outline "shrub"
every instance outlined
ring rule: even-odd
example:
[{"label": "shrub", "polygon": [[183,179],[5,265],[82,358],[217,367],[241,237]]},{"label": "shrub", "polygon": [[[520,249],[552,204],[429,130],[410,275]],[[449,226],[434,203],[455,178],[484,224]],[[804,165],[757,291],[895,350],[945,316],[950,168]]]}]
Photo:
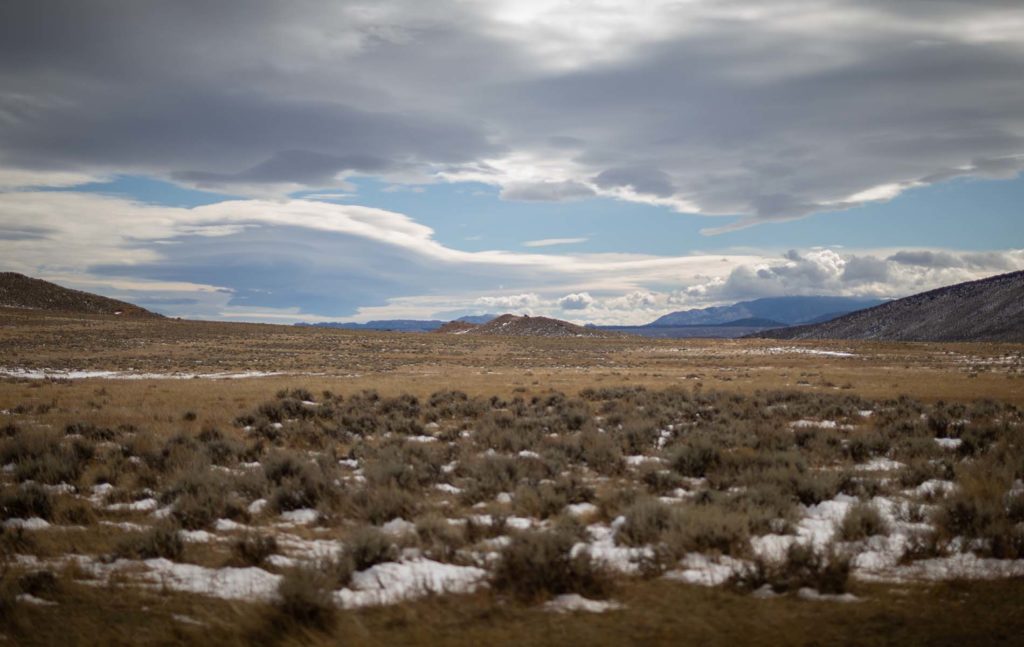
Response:
[{"label": "shrub", "polygon": [[160,498],[163,502],[172,504],[172,515],[183,527],[192,530],[205,528],[221,517],[235,518],[246,518],[245,503],[234,490],[235,481],[244,481],[252,477],[229,477],[218,471],[211,470],[205,462],[200,460],[184,471],[170,488],[165,489]]},{"label": "shrub", "polygon": [[938,478],[942,478],[946,475],[942,465],[932,461],[921,459],[915,459],[908,462],[898,473],[898,478],[901,486],[908,488],[915,487],[928,480]]},{"label": "shrub", "polygon": [[271,535],[249,532],[236,540],[232,545],[232,561],[235,565],[244,566],[261,566],[267,558],[277,552],[278,546],[275,536]]},{"label": "shrub", "polygon": [[727,510],[738,513],[746,519],[749,531],[754,534],[777,533],[786,533],[791,522],[795,521],[797,498],[777,483],[768,482],[749,486],[744,490],[726,498],[722,504]]},{"label": "shrub", "polygon": [[301,401],[313,401],[314,397],[308,389],[300,387],[298,388],[292,388],[291,390],[285,389],[279,390],[276,395],[277,398],[282,400],[288,398]]},{"label": "shrub", "polygon": [[120,557],[142,559],[163,558],[173,560],[180,559],[184,551],[184,543],[180,535],[178,526],[172,523],[162,522],[155,525],[145,532],[121,541],[115,553]]},{"label": "shrub", "polygon": [[662,495],[681,487],[684,483],[681,476],[675,472],[668,470],[662,469],[659,464],[649,463],[644,463],[639,472],[639,480],[645,484],[651,494]]},{"label": "shrub", "polygon": [[879,456],[887,453],[891,445],[889,439],[879,432],[874,431],[853,435],[846,446],[846,452],[850,459],[857,463],[862,463],[874,456]]},{"label": "shrub", "polygon": [[59,586],[59,582],[56,576],[53,572],[46,570],[28,572],[20,576],[17,581],[19,589],[24,593],[39,597],[49,597],[57,593]]},{"label": "shrub", "polygon": [[147,457],[152,467],[164,472],[170,472],[194,467],[197,459],[197,454],[200,446],[194,437],[184,434],[177,434],[166,441],[159,450],[154,452],[153,456]]},{"label": "shrub", "polygon": [[623,511],[627,509],[638,501],[650,499],[647,495],[629,485],[624,485],[623,487],[619,487],[608,489],[601,493],[597,500],[601,515],[608,518],[613,518],[619,516]]},{"label": "shrub", "polygon": [[416,499],[408,492],[392,487],[364,488],[353,494],[352,502],[356,509],[357,516],[374,524],[380,524],[397,517],[408,518],[412,516],[417,507]]},{"label": "shrub", "polygon": [[583,459],[589,467],[600,474],[611,475],[620,473],[622,469],[622,456],[621,449],[610,435],[596,432],[583,432],[580,437],[581,446]]},{"label": "shrub", "polygon": [[184,528],[191,530],[196,530],[208,527],[215,521],[223,516],[225,505],[224,493],[213,489],[200,490],[202,491],[184,493],[177,499],[173,505],[171,513],[175,520]]},{"label": "shrub", "polygon": [[371,526],[362,526],[351,533],[348,538],[345,551],[350,557],[355,570],[364,570],[377,564],[397,560],[399,553],[398,548],[387,535],[378,528]]},{"label": "shrub", "polygon": [[1011,517],[1011,512],[1016,515],[1016,508],[1008,497],[1009,486],[1012,482],[1012,474],[996,465],[984,463],[976,463],[959,478],[959,487],[940,503],[935,515],[936,526],[946,538],[961,536],[980,539],[986,543],[992,556],[999,558],[1015,558],[1024,556],[1024,531]]},{"label": "shrub", "polygon": [[477,413],[466,393],[459,391],[447,390],[436,392],[429,397],[427,405],[429,409],[427,417],[433,420],[442,418],[451,419],[470,416],[475,417]]},{"label": "shrub", "polygon": [[536,517],[543,519],[556,515],[568,504],[567,498],[550,483],[543,483],[535,486],[525,484],[516,489],[514,496],[514,502],[517,513],[527,516]]},{"label": "shrub", "polygon": [[88,502],[69,498],[70,497],[62,497],[55,500],[54,507],[53,516],[59,523],[82,526],[88,526],[96,523],[96,515],[92,506]]},{"label": "shrub", "polygon": [[90,423],[72,423],[65,426],[65,435],[79,435],[94,441],[111,441],[115,439],[117,435],[115,431],[108,428],[102,428]]},{"label": "shrub", "polygon": [[973,456],[982,453],[994,444],[999,435],[1000,430],[997,426],[991,425],[970,425],[961,435],[961,443],[958,449],[958,453],[962,456]]},{"label": "shrub", "polygon": [[368,484],[376,486],[395,486],[406,490],[415,491],[423,487],[441,480],[444,475],[442,468],[446,462],[445,449],[434,444],[407,442],[399,446],[390,446],[385,448],[376,459],[367,463],[364,471]]},{"label": "shrub", "polygon": [[520,479],[524,470],[523,461],[505,456],[490,456],[473,460],[462,466],[463,473],[472,480],[464,489],[460,498],[465,504],[469,505],[494,498],[498,493],[513,490]]},{"label": "shrub", "polygon": [[838,529],[840,538],[846,541],[854,541],[878,535],[887,535],[889,531],[888,523],[875,505],[870,503],[858,503],[850,508],[840,523]]},{"label": "shrub", "polygon": [[628,418],[621,423],[621,428],[614,429],[612,433],[623,452],[632,455],[641,454],[652,449],[656,444],[660,434],[659,425],[644,416],[640,418]]},{"label": "shrub", "polygon": [[655,499],[643,499],[631,505],[624,513],[625,522],[617,531],[615,537],[617,542],[627,545],[638,546],[658,542],[665,531],[669,529],[672,519],[672,510],[665,504]]},{"label": "shrub", "polygon": [[226,436],[216,428],[209,427],[204,429],[197,438],[203,445],[203,449],[211,463],[215,465],[229,465],[235,462],[244,451],[242,444]]},{"label": "shrub", "polygon": [[271,625],[277,632],[281,632],[280,625],[297,626],[327,632],[333,627],[337,620],[338,612],[333,600],[330,577],[322,569],[314,567],[292,569],[285,574],[278,587],[278,598],[275,604],[277,620]]},{"label": "shrub", "polygon": [[824,472],[798,472],[790,474],[787,480],[790,490],[803,505],[811,506],[833,498],[850,482],[849,475]]},{"label": "shrub", "polygon": [[37,484],[32,483],[19,487],[12,491],[5,492],[0,500],[0,512],[4,519],[15,518],[26,518],[37,517],[47,520],[51,520],[53,516],[53,504],[52,497]]},{"label": "shrub", "polygon": [[575,541],[571,534],[548,531],[544,532],[529,532],[515,536],[509,545],[504,548],[493,575],[492,584],[496,590],[507,593],[526,601],[534,601],[545,597],[570,593],[576,593],[589,597],[605,597],[610,589],[611,581],[605,572],[594,564],[587,553],[570,555]]},{"label": "shrub", "polygon": [[669,528],[665,535],[665,540],[671,553],[678,558],[690,552],[712,552],[730,555],[737,555],[746,551],[749,546],[748,520],[745,515],[725,510],[716,506],[688,506],[674,510],[669,522]]},{"label": "shrub", "polygon": [[264,471],[269,482],[276,486],[271,496],[271,503],[277,511],[282,512],[305,508],[315,508],[322,501],[328,497],[330,490],[323,469],[320,465],[284,452],[274,453],[263,462]]},{"label": "shrub", "polygon": [[779,563],[773,563],[762,560],[755,561],[755,566],[742,572],[733,581],[746,588],[757,589],[767,585],[777,593],[794,591],[807,587],[826,594],[840,594],[845,593],[850,573],[850,560],[831,549],[819,552],[809,545],[794,542],[788,550],[785,559]]},{"label": "shrub", "polygon": [[0,560],[6,560],[10,555],[18,553],[26,553],[30,551],[35,547],[36,543],[33,535],[22,527],[7,527],[0,525]]},{"label": "shrub", "polygon": [[709,471],[719,463],[721,459],[720,450],[707,439],[696,439],[679,446],[673,451],[669,459],[669,466],[683,476],[697,478],[705,477]]},{"label": "shrub", "polygon": [[5,440],[0,447],[0,463],[15,463],[15,476],[19,481],[32,480],[47,484],[72,483],[78,480],[93,455],[93,448],[91,443],[76,439],[69,443],[52,431],[39,431],[23,431]]},{"label": "shrub", "polygon": [[417,537],[420,543],[420,547],[427,556],[440,561],[450,561],[455,555],[457,550],[466,544],[467,527],[450,523],[447,519],[439,514],[431,514],[418,520],[416,524]]}]

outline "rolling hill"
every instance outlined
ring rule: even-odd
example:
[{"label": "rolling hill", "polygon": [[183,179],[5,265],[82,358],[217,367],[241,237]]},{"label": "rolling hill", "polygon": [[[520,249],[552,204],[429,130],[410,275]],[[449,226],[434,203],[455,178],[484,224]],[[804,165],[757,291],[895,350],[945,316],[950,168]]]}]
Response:
[{"label": "rolling hill", "polygon": [[980,280],[958,284],[918,294],[845,315],[823,323],[785,328],[756,333],[750,336],[778,339],[856,339],[894,341],[987,341],[1024,342],[1024,270]]},{"label": "rolling hill", "polygon": [[539,316],[535,316],[504,314],[484,324],[474,325],[462,321],[460,325],[447,327],[444,332],[451,334],[540,337],[581,337],[598,338],[617,337],[618,334],[589,327],[583,327],[561,320]]},{"label": "rolling hill", "polygon": [[158,317],[162,316],[135,305],[125,302],[82,291],[65,288],[54,283],[12,272],[0,272],[0,307],[18,308],[90,314],[105,314],[129,317]]}]

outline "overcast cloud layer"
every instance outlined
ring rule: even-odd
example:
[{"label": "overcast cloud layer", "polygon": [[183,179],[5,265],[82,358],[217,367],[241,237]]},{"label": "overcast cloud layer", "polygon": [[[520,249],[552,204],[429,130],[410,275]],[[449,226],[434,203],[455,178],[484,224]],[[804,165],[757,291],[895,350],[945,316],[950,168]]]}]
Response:
[{"label": "overcast cloud layer", "polygon": [[500,185],[511,200],[567,200],[596,193],[675,206],[683,211],[744,216],[742,223],[791,218],[892,196],[903,189],[959,176],[1009,177],[1024,168],[1024,7],[1019,2],[984,0],[625,2],[468,1],[278,2],[272,0],[140,2],[35,0],[4,3],[0,12],[0,163],[10,169],[91,173],[136,171],[245,194],[264,194],[336,184],[345,173],[379,174],[406,181],[471,178]]},{"label": "overcast cloud layer", "polygon": [[[970,253],[947,249],[770,249],[680,257],[572,253],[589,235],[540,238],[523,243],[532,253],[462,251],[439,244],[430,228],[400,213],[291,198],[296,191],[349,190],[348,177],[369,175],[400,186],[474,180],[495,186],[506,201],[568,201],[600,196],[709,216],[707,234],[892,199],[903,191],[961,177],[1014,178],[1024,167],[1024,4],[1007,0],[871,0],[667,2],[479,0],[378,0],[367,2],[17,0],[0,4],[0,266],[139,299],[161,311],[192,316],[298,319],[435,315],[511,309],[606,323],[642,322],[674,309],[774,294],[845,294],[893,296],[1024,267],[1022,251]],[[124,174],[153,177],[243,198],[193,209],[180,209],[85,193],[41,191]]]}]

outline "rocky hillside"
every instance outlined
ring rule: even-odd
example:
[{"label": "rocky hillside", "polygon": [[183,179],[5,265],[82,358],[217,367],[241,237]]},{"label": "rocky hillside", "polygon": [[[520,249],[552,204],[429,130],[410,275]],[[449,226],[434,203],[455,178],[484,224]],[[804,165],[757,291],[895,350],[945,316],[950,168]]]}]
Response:
[{"label": "rocky hillside", "polygon": [[472,323],[458,320],[454,320],[444,324],[432,332],[443,334],[464,334],[479,327],[479,324]]},{"label": "rocky hillside", "polygon": [[450,332],[472,335],[524,336],[537,337],[582,337],[599,338],[618,337],[621,333],[613,333],[591,328],[587,328],[564,321],[546,317],[517,316],[510,314],[504,314],[484,324],[475,326],[468,329],[464,328],[454,329]]},{"label": "rocky hillside", "polygon": [[1024,270],[976,281],[958,284],[915,295],[845,315],[824,323],[761,332],[751,336],[779,339],[862,339],[892,341],[995,341],[1024,342]]},{"label": "rocky hillside", "polygon": [[106,314],[130,317],[157,317],[161,316],[132,304],[86,292],[65,288],[50,282],[11,272],[0,272],[0,307],[8,307],[90,314]]}]

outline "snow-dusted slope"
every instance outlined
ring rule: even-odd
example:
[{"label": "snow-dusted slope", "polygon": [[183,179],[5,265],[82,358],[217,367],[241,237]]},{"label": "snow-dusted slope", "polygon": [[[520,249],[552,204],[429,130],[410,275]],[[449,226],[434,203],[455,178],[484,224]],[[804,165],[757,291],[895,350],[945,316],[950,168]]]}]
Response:
[{"label": "snow-dusted slope", "polygon": [[821,324],[793,327],[762,332],[752,336],[780,339],[864,339],[894,341],[995,341],[1024,342],[1024,270],[981,280],[958,284],[915,295],[849,314]]}]

